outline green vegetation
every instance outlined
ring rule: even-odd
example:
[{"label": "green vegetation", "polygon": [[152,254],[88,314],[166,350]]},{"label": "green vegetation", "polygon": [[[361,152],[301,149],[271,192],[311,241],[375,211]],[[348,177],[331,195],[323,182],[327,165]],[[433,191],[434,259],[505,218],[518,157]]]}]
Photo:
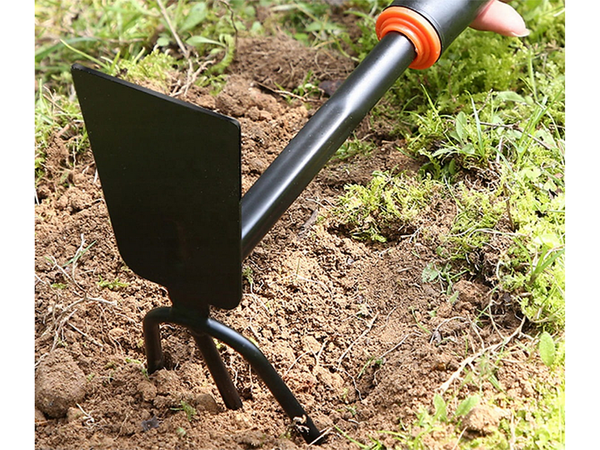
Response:
[{"label": "green vegetation", "polygon": [[[194,84],[212,86],[218,90],[223,82],[223,72],[232,61],[237,33],[242,31],[260,33],[260,23],[256,21],[256,8],[241,1],[196,2],[181,0],[170,2],[162,1],[120,0],[106,3],[100,0],[86,0],[76,3],[66,0],[44,0],[36,2],[35,9],[36,48],[35,53],[36,89],[35,122],[36,154],[35,160],[36,178],[43,177],[49,138],[57,133],[75,137],[66,144],[76,153],[89,145],[78,104],[72,90],[70,67],[74,62],[83,62],[112,75],[118,75],[129,81],[138,82],[142,80],[156,90],[167,92]],[[178,74],[183,74],[183,87],[174,82]]]},{"label": "green vegetation", "polygon": [[129,286],[129,284],[125,282],[121,282],[117,277],[116,279],[111,281],[107,280],[104,280],[99,274],[99,280],[97,283],[98,287],[102,289],[107,288],[110,290],[118,290],[125,287]]},{"label": "green vegetation", "polygon": [[[348,186],[335,212],[340,223],[345,223],[355,237],[381,242],[387,239],[382,230],[417,229],[419,217],[418,205],[427,205],[433,185],[438,185],[437,194],[453,199],[458,210],[450,233],[443,240],[438,253],[455,262],[457,274],[467,267],[473,275],[481,274],[481,268],[469,257],[485,248],[493,236],[500,234],[510,238],[511,246],[501,250],[500,258],[494,270],[499,288],[520,296],[523,312],[532,320],[551,332],[564,328],[564,247],[565,243],[564,128],[565,111],[564,92],[564,1],[521,1],[518,8],[533,27],[532,34],[525,39],[511,39],[496,35],[468,30],[460,36],[436,65],[425,71],[408,71],[375,109],[375,120],[380,117],[397,125],[396,134],[406,139],[408,153],[424,160],[419,187],[407,191],[405,174],[375,174],[368,186]],[[344,156],[353,145],[349,143],[341,151]]]},{"label": "green vegetation", "polygon": [[126,358],[125,361],[129,364],[134,364],[139,366],[141,372],[145,379],[149,379],[149,376],[147,368],[145,367],[143,362],[139,360],[131,358]]},{"label": "green vegetation", "polygon": [[183,411],[186,415],[188,421],[191,422],[193,418],[197,415],[197,412],[195,408],[186,402],[182,400],[180,402],[180,407],[172,408],[171,409],[175,411]]},{"label": "green vegetation", "polygon": [[371,142],[367,140],[352,139],[348,139],[336,152],[333,159],[344,160],[354,157],[358,155],[367,156],[375,149],[375,145]]},{"label": "green vegetation", "polygon": [[[442,269],[430,265],[424,276],[447,281],[448,289],[463,274],[485,280],[498,290],[508,292],[518,300],[522,313],[542,331],[537,349],[541,362],[550,368],[558,381],[554,387],[537,384],[537,400],[529,399],[519,406],[516,399],[506,399],[511,408],[522,411],[509,421],[503,419],[500,434],[462,444],[460,448],[507,448],[555,449],[564,446],[564,360],[556,356],[564,342],[565,310],[565,206],[564,159],[565,125],[564,72],[565,66],[564,1],[518,1],[516,6],[531,26],[532,34],[523,40],[466,30],[436,65],[425,71],[408,71],[374,110],[374,119],[396,124],[395,135],[407,141],[405,152],[423,161],[418,182],[408,179],[405,173],[375,173],[368,185],[349,185],[332,213],[335,221],[356,238],[380,243],[420,230],[434,196],[451,200],[457,209],[449,233],[437,236]],[[402,430],[398,436],[408,448],[427,448],[423,442],[425,436],[445,425],[439,397],[433,413],[421,412],[417,423]],[[487,381],[502,391],[494,373],[498,364],[502,364],[502,354],[495,360],[482,357],[471,379],[475,386]],[[493,267],[486,267],[480,260],[490,250],[497,258]],[[420,239],[432,238],[422,232]]]},{"label": "green vegetation", "polygon": [[395,234],[411,234],[417,218],[430,202],[432,197],[439,188],[440,184],[428,179],[417,181],[404,175],[393,175],[379,171],[374,173],[372,179],[367,186],[357,185],[346,185],[346,194],[340,197],[338,206],[332,211],[338,221],[349,226],[350,234],[359,239],[366,239],[379,242],[386,242],[386,235]]},{"label": "green vegetation", "polygon": [[[182,0],[171,2],[157,0],[145,2],[138,0],[120,0],[108,3],[97,0],[86,0],[75,3],[63,0],[36,1],[36,71],[40,76],[41,85],[52,83],[53,87],[65,86],[69,79],[68,71],[71,64],[84,58],[98,65],[111,74],[119,73],[122,69],[121,63],[137,62],[155,50],[178,58],[177,66],[185,68],[191,55],[214,73],[222,73],[231,59],[235,35],[240,30],[245,30],[247,22],[251,28],[256,23],[248,20],[255,16],[255,9],[239,1],[190,2]],[[56,18],[62,19],[57,24]]]}]

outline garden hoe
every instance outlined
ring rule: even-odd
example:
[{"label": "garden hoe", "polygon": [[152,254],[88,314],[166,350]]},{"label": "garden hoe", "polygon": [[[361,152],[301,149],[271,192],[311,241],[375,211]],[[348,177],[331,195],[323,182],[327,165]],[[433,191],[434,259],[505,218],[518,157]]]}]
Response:
[{"label": "garden hoe", "polygon": [[159,324],[170,323],[187,328],[195,340],[227,408],[240,409],[242,402],[216,347],[213,338],[225,343],[241,354],[261,378],[307,442],[319,442],[324,438],[293,394],[258,347],[238,332],[209,317],[210,306],[231,310],[239,304],[242,294],[242,262],[323,167],[366,115],[407,68],[424,69],[431,66],[488,2],[481,0],[399,0],[392,3],[378,18],[376,28],[379,43],[330,98],[312,117],[242,198],[241,193],[241,134],[238,122],[230,118],[75,64],[72,72],[119,252],[130,269],[140,276],[164,286],[168,291],[172,306],[153,309],[144,317],[143,326],[148,372],[152,373],[164,366]]}]

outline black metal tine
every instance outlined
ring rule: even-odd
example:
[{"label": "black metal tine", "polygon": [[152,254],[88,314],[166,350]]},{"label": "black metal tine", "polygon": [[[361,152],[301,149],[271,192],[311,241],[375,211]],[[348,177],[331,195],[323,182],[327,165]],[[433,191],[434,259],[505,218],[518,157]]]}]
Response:
[{"label": "black metal tine", "polygon": [[198,333],[193,330],[190,330],[200,350],[224,402],[227,408],[233,410],[241,409],[242,405],[242,401],[237,390],[234,385],[214,342],[212,337],[203,333]]},{"label": "black metal tine", "polygon": [[234,410],[241,406],[241,400],[230,379],[228,374],[223,378],[226,369],[214,344],[211,337],[215,338],[228,345],[243,356],[260,377],[307,443],[318,443],[322,438],[320,431],[266,357],[256,345],[236,331],[218,321],[207,316],[195,314],[169,307],[159,307],[148,312],[144,319],[144,328],[149,374],[163,367],[163,361],[159,327],[161,323],[171,323],[185,327],[189,330],[199,344],[208,366],[227,407]]}]

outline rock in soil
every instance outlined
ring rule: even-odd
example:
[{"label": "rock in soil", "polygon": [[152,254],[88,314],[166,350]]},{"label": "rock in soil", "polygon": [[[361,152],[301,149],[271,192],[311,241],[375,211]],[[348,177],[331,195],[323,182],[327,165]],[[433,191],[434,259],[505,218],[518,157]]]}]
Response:
[{"label": "rock in soil", "polygon": [[466,429],[481,435],[490,434],[497,428],[501,419],[507,414],[503,409],[497,407],[485,405],[481,405],[474,408],[466,415],[463,424]]},{"label": "rock in soil", "polygon": [[35,384],[35,400],[37,408],[49,417],[56,418],[64,417],[69,409],[84,400],[86,381],[85,375],[67,351],[63,349],[55,349],[45,358],[41,361],[36,371]]}]

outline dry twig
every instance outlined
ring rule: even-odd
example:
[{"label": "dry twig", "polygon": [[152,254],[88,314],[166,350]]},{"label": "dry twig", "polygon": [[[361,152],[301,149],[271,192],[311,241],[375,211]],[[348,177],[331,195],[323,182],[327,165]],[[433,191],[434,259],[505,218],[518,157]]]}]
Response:
[{"label": "dry twig", "polygon": [[473,355],[463,360],[456,371],[451,375],[449,379],[440,386],[437,391],[440,395],[446,392],[454,381],[459,378],[465,367],[471,364],[480,357],[486,353],[495,351],[507,345],[511,340],[519,335],[525,322],[525,317],[515,331],[500,342],[483,348]]},{"label": "dry twig", "polygon": [[186,94],[189,88],[195,81],[201,72],[203,72],[209,64],[208,62],[202,63],[198,69],[194,70],[194,65],[192,61],[190,49],[181,39],[174,26],[162,1],[161,0],[157,0],[158,5],[170,31],[174,38],[188,66],[186,77],[186,81],[181,89],[171,94],[175,97],[182,93]]},{"label": "dry twig", "polygon": [[369,333],[373,326],[379,314],[380,313],[377,313],[370,322],[367,326],[367,327],[359,337],[351,343],[343,353],[338,360],[338,366],[342,361],[354,345],[365,336]]}]

